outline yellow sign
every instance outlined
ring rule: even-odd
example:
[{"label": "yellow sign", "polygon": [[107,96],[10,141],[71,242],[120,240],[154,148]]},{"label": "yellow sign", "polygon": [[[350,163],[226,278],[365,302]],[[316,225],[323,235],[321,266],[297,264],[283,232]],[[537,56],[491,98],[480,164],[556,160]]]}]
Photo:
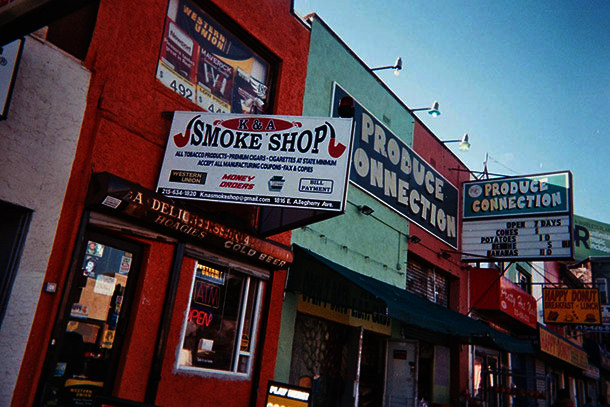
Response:
[{"label": "yellow sign", "polygon": [[391,318],[385,315],[381,315],[363,312],[347,307],[340,306],[324,301],[319,300],[303,295],[299,295],[297,309],[301,312],[319,317],[346,325],[355,326],[362,326],[364,329],[386,335],[391,335]]},{"label": "yellow sign", "polygon": [[575,366],[585,370],[589,368],[587,353],[582,349],[577,347],[566,340],[540,326],[539,333],[540,350],[543,352],[553,356]]},{"label": "yellow sign", "polygon": [[543,299],[544,319],[545,323],[589,325],[599,325],[602,323],[601,316],[601,310],[598,289],[543,289]]}]

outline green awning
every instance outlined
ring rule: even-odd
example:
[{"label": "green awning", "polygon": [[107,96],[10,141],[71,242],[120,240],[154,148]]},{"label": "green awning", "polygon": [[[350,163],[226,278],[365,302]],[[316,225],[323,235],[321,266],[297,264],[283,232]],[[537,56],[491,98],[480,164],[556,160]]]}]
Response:
[{"label": "green awning", "polygon": [[[483,321],[477,320],[427,300],[400,288],[353,271],[298,245],[293,245],[294,259],[290,272],[286,289],[338,305],[352,308],[362,312],[383,313],[408,325],[433,332],[462,338],[463,343],[476,343],[488,346],[494,346],[511,353],[535,353],[530,342],[510,336],[491,327]],[[368,292],[368,297],[361,295],[362,291]]]}]

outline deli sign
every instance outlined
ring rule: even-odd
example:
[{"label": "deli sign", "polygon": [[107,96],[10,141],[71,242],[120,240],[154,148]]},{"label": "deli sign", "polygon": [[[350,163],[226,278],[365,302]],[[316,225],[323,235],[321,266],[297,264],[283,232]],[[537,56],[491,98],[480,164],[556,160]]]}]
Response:
[{"label": "deli sign", "polygon": [[268,206],[315,209],[340,212],[344,210],[351,144],[352,124],[350,119],[252,115],[218,114],[199,112],[175,112],[157,187],[158,192],[166,196],[187,199],[237,203]]}]

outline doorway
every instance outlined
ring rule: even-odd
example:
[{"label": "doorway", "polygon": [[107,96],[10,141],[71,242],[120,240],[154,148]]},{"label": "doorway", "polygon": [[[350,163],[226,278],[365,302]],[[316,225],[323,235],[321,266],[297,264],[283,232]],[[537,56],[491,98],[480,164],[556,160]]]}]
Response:
[{"label": "doorway", "polygon": [[390,407],[406,406],[411,407],[415,406],[417,383],[417,342],[409,341],[388,341],[386,376],[385,406]]},{"label": "doorway", "polygon": [[130,241],[99,233],[88,232],[75,252],[59,312],[48,351],[38,393],[38,406],[88,406],[93,404],[93,398],[98,394],[110,395],[114,385],[114,380],[129,319],[129,310],[133,299],[142,252],[141,246]]}]

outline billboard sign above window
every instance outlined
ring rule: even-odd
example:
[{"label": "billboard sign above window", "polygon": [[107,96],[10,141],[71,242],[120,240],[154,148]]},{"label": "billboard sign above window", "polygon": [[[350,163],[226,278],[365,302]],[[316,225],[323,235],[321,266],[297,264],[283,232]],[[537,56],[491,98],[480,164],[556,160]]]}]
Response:
[{"label": "billboard sign above window", "polygon": [[198,6],[187,0],[170,0],[168,9],[156,76],[159,81],[180,95],[210,112],[221,113],[240,113],[255,114],[265,111],[269,93],[269,63],[262,58]]},{"label": "billboard sign above window", "polygon": [[[362,105],[354,99],[354,145],[350,181],[358,187],[407,219],[413,222],[452,247],[457,249],[458,207],[458,190],[431,165],[424,160],[399,137],[388,128]],[[337,117],[339,102],[349,94],[336,83],[333,91],[332,116]]]},{"label": "billboard sign above window", "polygon": [[568,172],[546,174],[464,182],[463,191],[462,260],[478,262],[487,260],[500,261],[536,261],[567,260],[573,258],[572,219],[572,175]]},{"label": "billboard sign above window", "polygon": [[175,112],[157,187],[158,191],[164,195],[177,198],[268,206],[313,209],[340,212],[344,210],[346,196],[352,129],[352,119],[285,116],[215,114],[198,112]]}]

